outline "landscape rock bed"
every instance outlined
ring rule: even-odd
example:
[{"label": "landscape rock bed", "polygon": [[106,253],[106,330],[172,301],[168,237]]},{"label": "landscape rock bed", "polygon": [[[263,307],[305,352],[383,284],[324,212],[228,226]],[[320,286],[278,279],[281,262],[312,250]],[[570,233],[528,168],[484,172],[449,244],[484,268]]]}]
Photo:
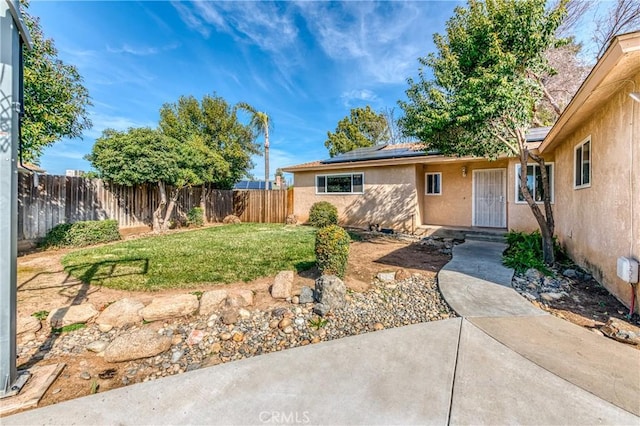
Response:
[{"label": "landscape rock bed", "polygon": [[[109,387],[150,380],[199,368],[281,350],[388,328],[455,317],[440,295],[434,278],[415,274],[396,281],[386,282],[376,280],[369,290],[362,293],[348,292],[344,307],[331,310],[322,318],[313,313],[314,303],[296,304],[265,310],[243,308],[238,310],[238,321],[233,324],[225,324],[219,312],[202,316],[191,316],[101,331],[97,324],[91,323],[84,328],[59,335],[41,332],[36,340],[25,342],[18,350],[20,357],[54,359],[61,357],[90,356],[104,357],[104,349],[117,338],[135,333],[144,328],[152,329],[160,340],[172,340],[169,349],[155,356],[112,364],[114,368],[101,371],[91,371],[90,365],[79,374],[85,380],[118,380],[122,382]],[[97,352],[93,356],[89,351]]]}]

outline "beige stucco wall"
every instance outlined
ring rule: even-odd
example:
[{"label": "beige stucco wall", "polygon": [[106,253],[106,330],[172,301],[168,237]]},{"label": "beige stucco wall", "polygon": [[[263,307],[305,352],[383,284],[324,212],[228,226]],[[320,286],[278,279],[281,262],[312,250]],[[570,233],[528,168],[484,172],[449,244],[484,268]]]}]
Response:
[{"label": "beige stucco wall", "polygon": [[[556,233],[561,242],[575,261],[590,271],[597,280],[611,291],[620,301],[629,307],[631,300],[631,287],[617,277],[616,262],[619,255],[640,259],[640,172],[640,104],[633,101],[628,95],[634,86],[629,83],[613,96],[554,150],[558,166],[556,173]],[[591,187],[574,190],[574,147],[591,135],[592,163]],[[635,87],[640,88],[640,75],[635,76]]]},{"label": "beige stucco wall", "polygon": [[[415,165],[405,165],[403,166],[392,166],[331,170],[322,170],[322,172],[295,172],[294,185],[294,213],[300,221],[304,222],[308,220],[309,211],[313,203],[320,201],[328,201],[337,207],[341,224],[365,228],[372,224],[379,224],[383,227],[405,232],[412,232],[414,226],[419,225],[418,198],[416,188],[416,176]],[[364,173],[364,194],[316,194],[315,179],[316,174],[339,174],[360,172]]]},{"label": "beige stucco wall", "polygon": [[[476,161],[461,161],[453,163],[429,164],[418,166],[419,174],[417,181],[422,184],[418,191],[422,199],[423,223],[431,225],[460,226],[469,227],[473,225],[472,210],[472,199],[473,171],[488,169],[507,169],[506,195],[507,225],[508,229],[529,230],[537,230],[537,224],[527,204],[515,204],[515,186],[516,182],[515,165],[519,161],[515,159],[505,159],[495,161],[480,160]],[[442,195],[424,195],[424,187],[425,173],[442,172]],[[462,167],[466,167],[466,176],[462,176]]]},{"label": "beige stucco wall", "polygon": [[[539,229],[539,226],[529,206],[526,202],[522,203],[516,202],[516,186],[519,186],[518,177],[516,174],[516,165],[520,163],[518,158],[510,158],[508,164],[508,189],[507,220],[509,229],[518,231],[531,232]],[[554,161],[554,157],[551,153],[543,156],[546,163],[553,163],[553,173],[556,173],[556,166]],[[557,203],[554,200],[552,208],[555,212]],[[540,209],[544,212],[544,204],[539,202]],[[554,181],[550,184],[555,187]],[[551,191],[555,191],[554,187]]]}]

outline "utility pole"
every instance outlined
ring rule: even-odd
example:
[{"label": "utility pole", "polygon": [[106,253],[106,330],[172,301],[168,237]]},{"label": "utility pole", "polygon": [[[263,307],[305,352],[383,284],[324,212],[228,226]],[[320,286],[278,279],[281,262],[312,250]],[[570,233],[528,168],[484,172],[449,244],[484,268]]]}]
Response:
[{"label": "utility pole", "polygon": [[19,116],[22,110],[22,46],[31,48],[31,40],[28,30],[21,17],[18,0],[0,0],[0,185],[0,398],[18,393],[28,376],[23,375],[18,377],[16,366],[16,328],[17,302],[16,269],[17,247],[17,167],[19,136]]}]

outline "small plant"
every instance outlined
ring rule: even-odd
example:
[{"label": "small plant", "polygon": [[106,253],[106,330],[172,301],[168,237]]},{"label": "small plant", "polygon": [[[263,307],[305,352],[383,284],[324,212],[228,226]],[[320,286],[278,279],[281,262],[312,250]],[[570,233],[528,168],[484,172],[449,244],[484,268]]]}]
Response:
[{"label": "small plant", "polygon": [[72,324],[68,325],[58,328],[53,328],[52,326],[52,332],[57,334],[70,332],[85,328],[87,324],[83,323],[79,323],[75,324]]},{"label": "small plant", "polygon": [[96,394],[99,388],[99,385],[97,381],[95,380],[93,380],[91,384],[90,390],[90,394]]},{"label": "small plant", "polygon": [[[553,275],[543,260],[542,245],[542,238],[539,230],[532,233],[527,233],[512,231],[506,235],[508,247],[503,254],[503,264],[514,269],[518,272],[523,272],[533,267],[546,275]],[[561,250],[557,242],[558,241],[554,241],[554,251],[561,255]]]},{"label": "small plant", "polygon": [[187,215],[188,226],[201,227],[204,225],[204,209],[200,207],[195,207],[190,209]]},{"label": "small plant", "polygon": [[332,225],[337,225],[338,221],[338,215],[337,208],[332,204],[328,202],[324,201],[320,201],[313,204],[311,207],[308,220],[309,224],[315,227],[320,228]]},{"label": "small plant", "polygon": [[315,250],[317,265],[320,271],[324,275],[335,275],[343,279],[346,272],[348,262],[350,238],[347,232],[342,228],[336,225],[331,225],[320,229],[316,232]]},{"label": "small plant", "polygon": [[195,295],[198,299],[199,300],[200,300],[203,294],[203,291],[194,291],[189,294]]},{"label": "small plant", "polygon": [[46,248],[75,247],[82,247],[95,244],[121,240],[117,220],[102,220],[100,221],[81,221],[70,224],[66,223],[57,225],[48,232],[44,239],[42,245]]},{"label": "small plant", "polygon": [[326,326],[328,322],[328,320],[320,317],[316,317],[314,318],[310,318],[308,322],[310,327],[316,330],[318,330]]},{"label": "small plant", "polygon": [[49,313],[49,311],[43,310],[35,312],[30,315],[41,321],[46,319],[48,317]]}]

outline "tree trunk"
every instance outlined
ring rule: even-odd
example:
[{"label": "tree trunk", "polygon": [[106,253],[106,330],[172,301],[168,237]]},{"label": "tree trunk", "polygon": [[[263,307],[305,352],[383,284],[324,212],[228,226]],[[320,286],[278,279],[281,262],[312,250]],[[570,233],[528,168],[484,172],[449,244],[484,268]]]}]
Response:
[{"label": "tree trunk", "polygon": [[162,212],[167,202],[166,192],[166,188],[164,182],[158,181],[158,186],[160,197],[160,202],[156,208],[153,213],[152,226],[153,232],[157,233],[162,231],[163,225]]},{"label": "tree trunk", "polygon": [[170,218],[176,205],[177,201],[181,188],[173,188],[173,192],[165,213],[164,220],[162,226],[162,231],[167,231],[169,228],[169,224]]},{"label": "tree trunk", "polygon": [[[524,148],[520,154],[520,189],[534,216],[539,226],[542,238],[543,262],[548,265],[552,265],[555,261],[554,244],[553,240],[554,228],[554,222],[550,199],[550,188],[549,181],[543,159],[529,153],[528,149]],[[527,185],[527,167],[529,158],[534,159],[541,169],[543,183],[545,214],[541,211],[540,207],[535,201]]]},{"label": "tree trunk", "polygon": [[206,185],[207,184],[203,184],[201,190],[200,204],[200,208],[202,209],[203,214],[203,218],[206,224],[207,222],[208,224],[207,215],[206,201],[208,194],[208,189]]},{"label": "tree trunk", "polygon": [[265,146],[264,144],[265,150],[265,190],[269,190],[269,183],[268,185],[270,173],[269,172],[269,132],[268,127],[265,127]]}]

